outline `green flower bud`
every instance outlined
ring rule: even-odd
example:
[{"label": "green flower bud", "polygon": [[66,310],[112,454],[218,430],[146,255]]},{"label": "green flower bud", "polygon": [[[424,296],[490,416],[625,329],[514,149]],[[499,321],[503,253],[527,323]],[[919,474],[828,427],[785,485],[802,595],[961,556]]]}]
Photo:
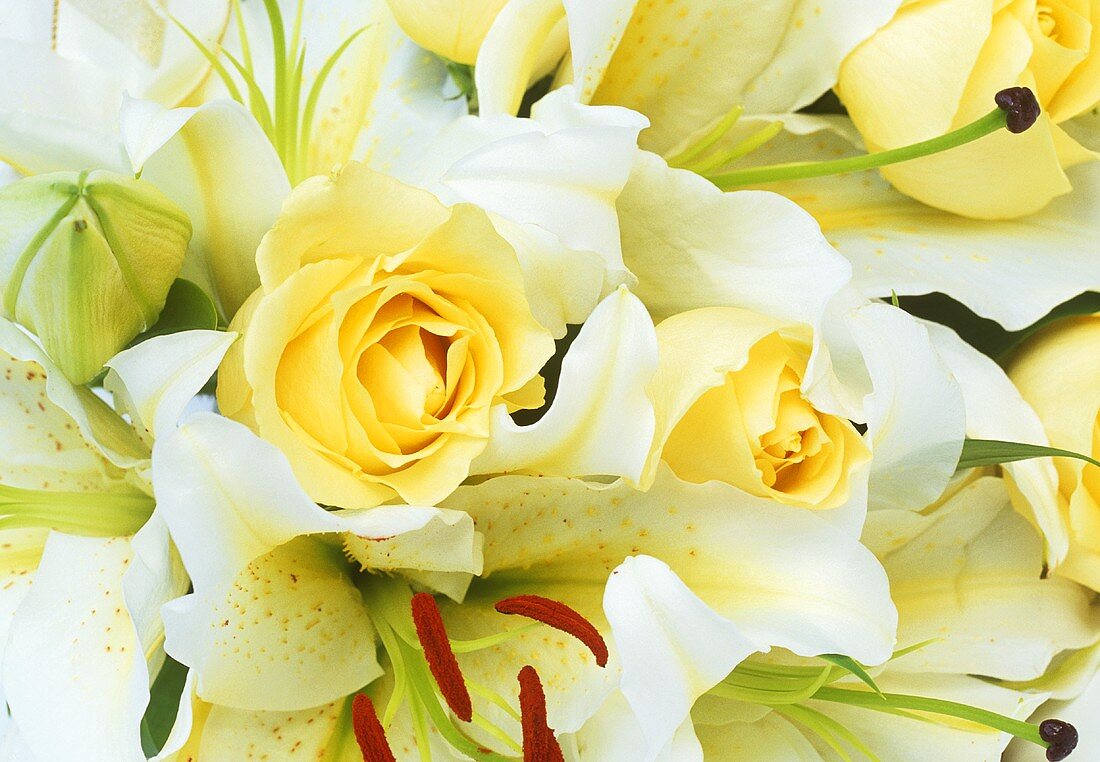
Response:
[{"label": "green flower bud", "polygon": [[105,362],[137,335],[152,326],[163,308],[168,291],[181,268],[192,231],[188,216],[152,184],[103,170],[41,174],[0,188],[0,313],[36,334],[47,352],[73,383],[86,383],[98,374]]}]

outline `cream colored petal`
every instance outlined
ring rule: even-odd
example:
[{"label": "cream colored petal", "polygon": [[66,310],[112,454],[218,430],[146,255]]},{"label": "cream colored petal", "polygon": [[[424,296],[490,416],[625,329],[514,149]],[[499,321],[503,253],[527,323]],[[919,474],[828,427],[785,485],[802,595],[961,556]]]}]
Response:
[{"label": "cream colored petal", "polygon": [[609,762],[633,762],[644,759],[651,759],[655,762],[701,762],[704,758],[700,743],[690,719],[686,720],[678,727],[669,743],[663,749],[653,750],[647,748],[646,738],[637,719],[621,691],[614,691],[594,715],[574,737],[566,736],[565,743],[575,744],[579,759],[597,759]]},{"label": "cream colored petal", "polygon": [[0,57],[6,62],[8,75],[0,83],[0,159],[28,174],[96,167],[125,173],[127,165],[124,151],[117,134],[118,112],[123,96],[123,86],[113,74],[90,65],[53,54],[46,45],[2,39],[0,43]]},{"label": "cream colored petal", "polygon": [[[966,409],[967,435],[973,438],[988,439],[1046,445],[1050,442],[1039,417],[998,365],[966,343],[947,327],[925,323],[938,353],[962,388]],[[1014,489],[1013,499],[1021,513],[1032,521],[1043,535],[1045,546],[1045,561],[1054,568],[1065,560],[1069,542],[1067,521],[1063,513],[1064,500],[1059,494],[1058,475],[1050,459],[1038,458],[1003,465],[1002,469],[1009,476]]]},{"label": "cream colored petal", "polygon": [[[224,33],[230,10],[228,0],[169,0],[155,7],[140,0],[63,0],[56,3],[33,2],[19,5],[38,6],[37,18],[8,20],[0,25],[6,37],[14,32],[46,49],[52,49],[60,56],[111,72],[128,92],[138,97],[153,99],[170,106],[177,104],[196,88],[209,72],[210,64],[199,50],[166,16],[169,12],[208,47],[215,48]],[[18,29],[30,23],[30,28]]]},{"label": "cream colored petal", "polygon": [[[864,172],[806,181],[764,185],[792,199],[815,216],[831,243],[852,263],[854,281],[867,296],[888,298],[892,291],[901,296],[941,291],[1012,331],[1028,326],[1059,304],[1084,290],[1100,288],[1100,265],[1087,243],[1100,233],[1100,168],[1094,163],[1067,171],[1075,189],[1035,214],[1013,220],[985,221],[955,216],[924,205],[897,192],[874,173]],[[856,153],[850,142],[830,131],[835,125],[843,135],[850,127],[850,121],[787,122],[806,135],[784,134],[752,156],[755,163],[832,159]]]},{"label": "cream colored petal", "polygon": [[511,0],[503,5],[488,31],[477,55],[477,65],[474,70],[478,99],[479,113],[489,116],[499,114],[513,115],[517,113],[525,92],[541,61],[540,56],[558,22],[566,16],[562,0]]},{"label": "cream colored petal", "polygon": [[485,474],[518,471],[550,475],[620,475],[636,483],[641,477],[654,432],[654,413],[645,389],[657,365],[656,339],[651,321],[642,304],[625,287],[605,298],[586,322],[564,358],[556,398],[540,420],[528,426],[516,426],[502,405],[494,407],[490,440],[483,454],[474,461],[471,472]]},{"label": "cream colored petal", "polygon": [[376,170],[403,180],[411,179],[404,174],[404,168],[422,160],[422,147],[430,143],[444,127],[468,113],[465,99],[456,95],[454,86],[443,62],[437,57],[417,46],[397,28],[392,28],[389,61],[382,75],[382,81],[365,117],[365,125],[358,135],[352,156]]},{"label": "cream colored petal", "polygon": [[[618,36],[622,36],[592,98],[592,102],[621,104],[648,115],[654,126],[642,136],[642,146],[662,154],[740,104],[750,113],[796,110],[814,101],[836,82],[838,68],[847,54],[893,15],[899,1],[793,0],[769,3],[708,1],[688,3],[640,4],[623,33],[615,24],[599,29],[610,50]],[[577,15],[570,6],[571,32],[577,23],[620,19],[608,8]],[[581,46],[594,36],[592,30],[583,30],[573,44],[574,62],[603,54]],[[577,81],[591,74],[575,71]]]},{"label": "cream colored petal", "polygon": [[868,304],[853,312],[851,328],[861,349],[874,390],[865,401],[866,421],[873,451],[869,495],[871,508],[891,507],[919,510],[939,497],[956,467],[965,433],[966,419],[960,387],[936,353],[926,329],[916,320],[899,309],[883,304]]},{"label": "cream colored petal", "polygon": [[931,644],[891,662],[889,670],[916,673],[976,674],[1009,680],[1031,680],[1043,674],[1057,652],[1089,646],[1100,637],[1100,611],[1093,610],[1091,591],[1061,577],[1042,578],[1042,539],[1026,521],[1012,510],[1006,485],[995,477],[978,477],[933,510],[924,513],[922,528],[898,548],[889,542],[895,529],[893,512],[870,514],[865,532],[890,577],[891,595],[899,610],[899,648],[935,639]]},{"label": "cream colored petal", "polygon": [[236,333],[202,330],[195,330],[154,337],[118,354],[106,363],[110,370],[103,386],[113,394],[118,406],[124,399],[132,422],[148,443],[177,425],[187,405],[215,373],[223,357],[237,338]]},{"label": "cream colored petal", "polygon": [[771,712],[755,722],[731,722],[720,725],[696,725],[696,731],[705,754],[709,757],[727,754],[737,758],[753,759],[762,762],[819,762],[823,759],[799,728],[775,712]]},{"label": "cream colored petal", "polygon": [[[224,584],[254,560],[302,534],[343,533],[380,543],[363,562],[377,561],[380,568],[422,567],[440,571],[481,572],[480,562],[469,517],[431,508],[404,506],[361,511],[327,512],[309,499],[299,487],[282,453],[239,424],[213,414],[199,413],[157,444],[152,463],[159,506],[198,591]],[[409,532],[409,539],[422,532],[419,539],[395,546],[392,539]]]},{"label": "cream colored petal", "polygon": [[[1090,732],[1095,718],[1100,710],[1100,679],[1094,676],[1080,696],[1068,701],[1050,701],[1041,705],[1030,718],[1032,722],[1040,722],[1051,717],[1055,717],[1074,724],[1080,731],[1080,740],[1074,754],[1085,760],[1100,757],[1100,739],[1095,732]],[[1009,745],[1003,757],[1004,762],[1046,762],[1045,751],[1036,745],[1018,741],[1014,739]]]},{"label": "cream colored petal", "polygon": [[4,694],[25,743],[40,759],[66,759],[77,748],[88,762],[143,759],[139,726],[149,698],[149,679],[145,653],[123,599],[123,575],[133,556],[127,538],[89,538],[52,533],[47,541],[31,593],[22,602],[13,619],[3,662]]},{"label": "cream colored petal", "polygon": [[196,693],[206,701],[238,709],[292,711],[317,706],[346,695],[377,678],[383,672],[375,657],[374,631],[366,606],[338,546],[311,538],[297,538],[253,560],[237,574],[171,603],[162,610],[167,633],[165,651],[196,672]]},{"label": "cream colored petal", "polygon": [[[127,468],[141,464],[148,459],[148,449],[121,418],[88,388],[73,386],[33,340],[16,325],[6,320],[0,320],[0,349],[19,362],[11,368],[13,380],[17,371],[33,386],[18,390],[10,386],[15,397],[30,396],[25,402],[33,417],[38,409],[50,419],[48,426],[38,433],[45,438],[37,443],[41,454],[49,453],[49,459],[41,462],[35,468],[45,467],[49,470],[74,468],[78,471],[98,471],[110,480],[118,480],[121,474],[102,464],[94,464],[88,460],[88,444],[96,448],[115,466]],[[27,439],[19,447],[17,461],[34,462]],[[63,465],[63,460],[56,453],[70,450],[73,463]],[[86,481],[78,481],[85,490],[91,484]],[[55,484],[50,477],[43,475],[43,480]],[[30,488],[41,488],[40,484],[28,484]],[[49,409],[40,410],[39,402]],[[66,423],[76,428],[66,428]],[[37,367],[26,365],[33,362]]]},{"label": "cream colored petal", "polygon": [[751,639],[736,625],[710,608],[686,586],[665,563],[645,555],[628,558],[613,571],[606,588],[604,606],[622,663],[621,690],[636,717],[647,747],[647,759],[671,742],[681,724],[688,719],[695,700],[723,679],[742,660],[756,651],[767,650],[769,643]]},{"label": "cream colored petal", "polygon": [[[854,539],[815,514],[750,496],[719,482],[697,485],[681,482],[664,468],[650,491],[640,492],[620,481],[608,487],[576,479],[514,476],[495,477],[477,486],[459,488],[441,507],[469,512],[485,535],[485,573],[490,579],[542,585],[549,595],[568,601],[572,590],[581,595],[593,585],[601,586],[612,570],[628,556],[646,554],[666,563],[690,590],[720,615],[733,621],[750,638],[806,653],[847,652],[866,663],[879,663],[889,655],[893,639],[894,611],[888,599],[886,577],[869,552]],[[773,541],[777,535],[786,538],[780,546]]]},{"label": "cream colored petal", "polygon": [[271,227],[290,188],[280,160],[258,124],[244,107],[230,101],[217,101],[192,109],[169,111],[151,102],[129,99],[122,108],[121,133],[134,168],[184,209],[192,222],[193,233],[182,275],[212,289],[225,315],[230,318],[259,284],[256,268],[256,249],[264,233]]},{"label": "cream colored petal", "polygon": [[706,306],[731,306],[750,309],[791,322],[817,326],[828,303],[851,277],[850,267],[828,244],[812,217],[777,194],[757,192],[723,193],[693,172],[671,169],[656,155],[641,153],[618,203],[624,263],[639,278],[635,291],[657,320],[688,309]]},{"label": "cream colored petal", "polygon": [[615,213],[616,201],[629,178],[636,158],[638,133],[647,125],[645,118],[623,109],[585,107],[574,104],[567,90],[551,92],[534,106],[531,120],[498,120],[504,123],[494,130],[522,131],[484,144],[469,151],[450,166],[442,176],[442,183],[462,198],[513,221],[537,225],[558,236],[566,246],[576,250],[597,252],[607,259],[609,267],[621,269],[619,223]]}]

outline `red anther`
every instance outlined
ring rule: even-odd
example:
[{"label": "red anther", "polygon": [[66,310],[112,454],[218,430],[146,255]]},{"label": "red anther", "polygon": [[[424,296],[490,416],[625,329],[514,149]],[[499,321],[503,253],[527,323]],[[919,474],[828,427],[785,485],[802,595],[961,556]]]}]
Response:
[{"label": "red anther", "polygon": [[397,762],[393,754],[372,702],[365,694],[360,693],[354,696],[352,707],[352,721],[354,733],[364,762]]},{"label": "red anther", "polygon": [[458,718],[465,722],[472,721],[472,701],[456,658],[452,650],[439,609],[432,595],[428,593],[417,593],[412,598],[411,605],[413,618],[418,638],[423,649],[431,672],[447,704]]},{"label": "red anther", "polygon": [[521,720],[523,756],[524,762],[564,762],[563,753],[553,732],[547,724],[547,711],[544,690],[536,670],[529,665],[523,667],[517,676],[520,686],[519,697]]},{"label": "red anther", "polygon": [[535,595],[522,595],[501,600],[495,606],[496,610],[503,614],[516,614],[535,620],[571,635],[576,638],[591,650],[598,666],[605,667],[608,660],[608,648],[602,636],[593,624],[575,610],[558,601]]}]

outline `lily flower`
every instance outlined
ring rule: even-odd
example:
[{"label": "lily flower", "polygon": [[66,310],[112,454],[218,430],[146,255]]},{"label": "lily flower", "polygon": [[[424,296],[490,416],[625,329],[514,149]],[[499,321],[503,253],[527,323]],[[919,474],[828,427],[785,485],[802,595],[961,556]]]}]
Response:
[{"label": "lily flower", "polygon": [[[1062,759],[1074,750],[1069,741],[1053,742],[1044,727],[1065,727],[1064,739],[1077,734],[1060,707],[1045,706],[1025,721],[1056,689],[1055,682],[1080,684],[1100,634],[1100,613],[1094,592],[1065,578],[1040,578],[1044,544],[1030,524],[1012,509],[1005,481],[993,476],[972,473],[959,480],[942,500],[920,512],[880,510],[870,513],[863,540],[882,561],[899,614],[897,656],[871,673],[881,697],[850,675],[798,703],[777,703],[757,714],[733,700],[718,701],[716,697],[696,710],[696,727],[704,752],[756,754],[759,749],[805,761],[838,759],[851,752],[869,759],[956,758],[962,748],[973,758],[998,759],[1010,740],[1022,759]],[[1087,721],[1079,726],[1083,740],[1089,737]],[[920,706],[913,696],[934,699]],[[1074,695],[1063,688],[1062,697]]]},{"label": "lily flower", "polygon": [[573,84],[580,103],[621,105],[644,114],[654,125],[640,141],[644,149],[664,153],[697,136],[736,108],[753,115],[791,112],[810,104],[835,84],[844,56],[891,18],[900,3],[798,2],[770,8],[749,2],[693,2],[653,6],[633,0],[602,2],[514,0],[501,9],[480,48],[475,71],[481,113],[514,113],[540,60],[538,54],[564,18],[568,28],[569,51],[557,73],[554,85]]},{"label": "lily flower", "polygon": [[[148,478],[150,432],[172,424],[214,369],[234,337],[212,332],[192,332],[156,339],[116,356],[109,385],[120,393],[115,403],[128,414],[130,423],[86,387],[73,386],[26,334],[5,320],[0,325],[4,362],[0,396],[5,412],[4,450],[0,456],[0,557],[3,565],[2,686],[12,718],[3,743],[26,759],[48,760],[66,756],[79,747],[88,760],[145,760],[140,725],[150,697],[150,686],[164,659],[160,605],[186,591],[189,582],[154,503]],[[58,711],[71,719],[57,724]]]},{"label": "lily flower", "polygon": [[[190,740],[198,754],[227,754],[254,746],[286,743],[304,751],[374,759],[409,758],[441,747],[474,759],[552,759],[563,735],[578,731],[620,684],[630,712],[644,719],[646,743],[657,750],[686,719],[693,703],[749,654],[778,645],[802,654],[843,653],[874,663],[890,656],[896,622],[880,567],[856,539],[813,514],[742,494],[721,484],[687,485],[663,469],[649,492],[638,492],[622,481],[608,487],[570,478],[503,476],[460,488],[437,509],[402,506],[327,512],[304,496],[282,454],[234,422],[206,415],[193,417],[154,449],[154,473],[164,514],[194,580],[195,592],[165,607],[168,652],[194,670],[195,705],[206,716]],[[378,527],[373,542],[361,538],[369,526]]]}]

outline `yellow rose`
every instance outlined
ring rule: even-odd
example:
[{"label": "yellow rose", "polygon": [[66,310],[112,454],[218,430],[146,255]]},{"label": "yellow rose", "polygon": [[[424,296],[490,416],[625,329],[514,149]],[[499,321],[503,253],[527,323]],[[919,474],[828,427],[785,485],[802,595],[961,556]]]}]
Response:
[{"label": "yellow rose", "polygon": [[[1031,337],[1017,352],[1008,368],[1009,376],[1040,417],[1051,445],[1100,459],[1100,317],[1099,313],[1060,321]],[[1071,547],[1065,563],[1058,572],[1100,591],[1100,468],[1072,458],[1054,458],[1061,497],[1068,512]]]},{"label": "yellow rose", "polygon": [[391,11],[404,32],[418,45],[450,60],[465,64],[474,64],[481,44],[500,10],[505,6],[508,0],[388,0]]},{"label": "yellow rose", "polygon": [[817,410],[800,389],[812,347],[809,329],[788,326],[759,314],[735,308],[716,307],[692,310],[668,318],[657,326],[659,365],[651,387],[658,424],[651,469],[659,455],[683,480],[700,483],[712,480],[724,481],[749,493],[805,508],[830,509],[843,505],[852,493],[853,473],[870,460],[870,454],[859,433],[848,420]]},{"label": "yellow rose", "polygon": [[1059,124],[1089,109],[1100,97],[1100,0],[922,0],[906,5],[891,22],[854,51],[842,64],[837,91],[871,151],[889,149],[927,139],[964,125],[992,110],[996,91],[1020,84],[1035,91],[1045,114],[1025,133],[1014,135],[1004,130],[948,152],[882,169],[883,175],[899,190],[927,204],[970,217],[992,219],[1021,216],[1042,209],[1052,198],[1072,190],[1064,169],[1096,157],[1065,133]]},{"label": "yellow rose", "polygon": [[407,502],[432,504],[447,496],[469,474],[470,462],[486,447],[491,407],[506,401],[514,407],[539,406],[543,392],[538,370],[553,352],[553,339],[531,314],[515,252],[495,231],[485,212],[465,204],[446,209],[434,196],[352,163],[336,176],[311,178],[293,191],[275,225],[256,251],[261,284],[231,325],[244,336],[222,363],[217,396],[223,413],[248,423],[285,453],[307,493],[318,502],[346,507],[372,506],[398,495]]}]

